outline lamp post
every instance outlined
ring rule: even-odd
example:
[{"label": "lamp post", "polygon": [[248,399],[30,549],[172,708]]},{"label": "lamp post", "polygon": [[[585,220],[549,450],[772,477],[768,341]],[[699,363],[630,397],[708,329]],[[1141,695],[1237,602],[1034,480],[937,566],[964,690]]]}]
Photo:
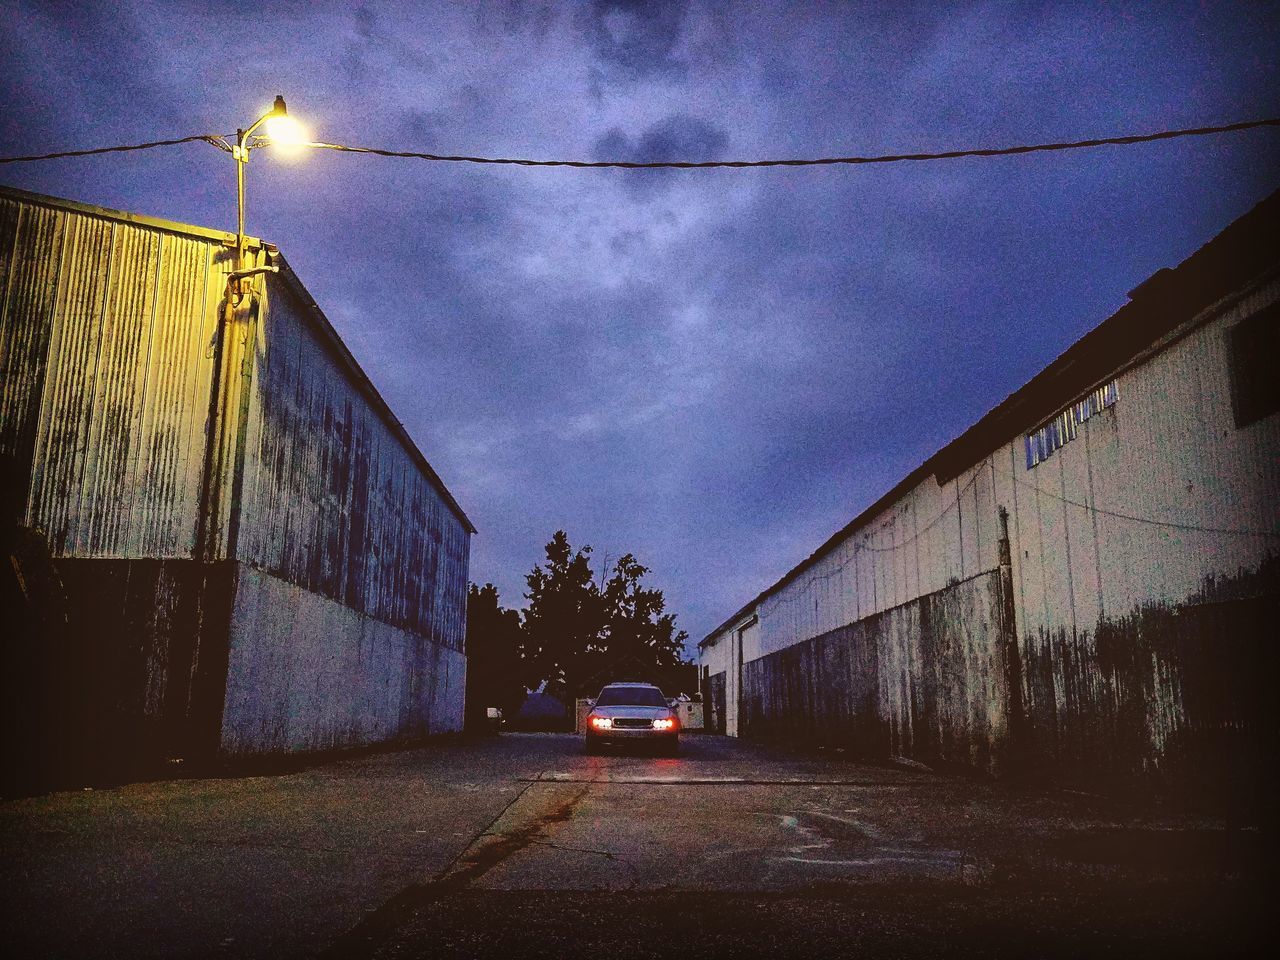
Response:
[{"label": "lamp post", "polygon": [[[237,164],[237,228],[235,261],[227,283],[209,354],[211,361],[209,411],[195,549],[196,557],[207,562],[218,558],[220,541],[224,543],[227,556],[234,556],[236,536],[236,449],[241,441],[244,424],[244,388],[231,373],[238,366],[247,377],[248,360],[236,355],[236,347],[227,343],[231,327],[243,330],[241,351],[250,351],[260,304],[252,290],[252,278],[279,270],[277,265],[249,266],[245,228],[245,169],[252,150],[261,145],[290,146],[306,142],[301,129],[288,115],[284,97],[277,95],[271,108],[246,129],[238,129],[234,145],[221,138],[210,138],[215,145],[232,154]],[[253,136],[265,123],[267,136],[265,144]]]},{"label": "lamp post", "polygon": [[[258,128],[266,124],[269,143],[287,145],[300,143],[303,139],[298,124],[288,115],[286,103],[282,95],[277,95],[271,108],[246,129],[238,129],[235,143],[230,150],[237,164],[237,248],[235,272],[240,275],[246,268],[245,259],[246,245],[245,222],[245,169],[249,159],[251,150],[260,145],[251,139]],[[237,276],[237,293],[241,292],[239,286],[244,278]]]}]

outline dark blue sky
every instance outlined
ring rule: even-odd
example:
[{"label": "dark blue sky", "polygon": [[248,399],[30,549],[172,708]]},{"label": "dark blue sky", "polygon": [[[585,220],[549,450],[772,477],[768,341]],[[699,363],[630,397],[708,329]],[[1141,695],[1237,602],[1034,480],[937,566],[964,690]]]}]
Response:
[{"label": "dark blue sky", "polygon": [[[555,528],[612,556],[635,551],[696,640],[1125,301],[1125,293],[1158,268],[1175,264],[1280,184],[1280,133],[1273,129],[1201,139],[1028,157],[855,168],[645,173],[470,167],[317,152],[288,163],[259,150],[249,168],[249,232],[276,241],[476,524],[471,577],[495,582],[510,605]],[[316,139],[437,152],[607,159],[745,158],[913,151],[1116,135],[1277,114],[1279,29],[1273,4],[803,3],[200,3],[2,3],[0,155],[221,132],[253,120],[281,92]],[[234,163],[211,146],[4,167],[8,185],[193,223],[234,229]]]}]

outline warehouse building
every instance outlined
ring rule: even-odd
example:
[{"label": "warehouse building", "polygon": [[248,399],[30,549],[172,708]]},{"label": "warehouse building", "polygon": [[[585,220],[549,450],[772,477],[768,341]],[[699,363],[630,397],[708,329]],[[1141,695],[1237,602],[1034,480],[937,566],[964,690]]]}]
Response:
[{"label": "warehouse building", "polygon": [[1063,777],[1183,789],[1272,767],[1258,752],[1274,742],[1278,715],[1265,685],[1275,674],[1275,624],[1280,621],[1280,295],[1280,199],[1277,192],[1176,268],[1161,270],[1131,293],[1129,302],[699,643],[713,725],[731,735],[829,744],[866,756],[897,756],[999,772],[1031,768]]},{"label": "warehouse building", "polygon": [[7,557],[4,583],[7,735],[14,767],[89,770],[106,776],[168,761],[328,750],[461,729],[463,715],[465,610],[471,523],[275,248],[250,240],[245,278],[233,282],[236,236],[0,187],[0,500]]}]

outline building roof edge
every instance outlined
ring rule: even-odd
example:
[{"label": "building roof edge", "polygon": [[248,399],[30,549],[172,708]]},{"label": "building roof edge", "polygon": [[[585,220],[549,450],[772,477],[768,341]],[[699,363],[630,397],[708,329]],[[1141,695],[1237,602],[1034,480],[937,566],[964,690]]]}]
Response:
[{"label": "building roof edge", "polygon": [[1132,299],[1066,349],[1034,377],[929,458],[830,537],[821,546],[705,636],[697,645],[699,650],[743,618],[771,594],[776,593],[930,474],[942,483],[957,476],[1014,435],[1034,427],[1100,379],[1230,293],[1254,281],[1280,260],[1280,190],[1276,190],[1209,240],[1174,268],[1161,268],[1129,292]]},{"label": "building roof edge", "polygon": [[[274,246],[257,238],[248,237],[247,241],[251,250],[268,249],[281,267],[279,275],[308,310],[311,319],[340,361],[353,375],[359,388],[426,477],[471,534],[477,533],[476,528],[382,396],[296,273]],[[236,243],[237,234],[28,191],[0,183],[0,197],[37,205],[56,208],[155,229],[232,246]]]}]

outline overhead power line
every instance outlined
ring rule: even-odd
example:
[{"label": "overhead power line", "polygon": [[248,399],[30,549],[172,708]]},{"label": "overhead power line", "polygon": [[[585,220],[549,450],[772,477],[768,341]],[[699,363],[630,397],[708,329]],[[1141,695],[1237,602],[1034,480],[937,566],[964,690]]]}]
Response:
[{"label": "overhead power line", "polygon": [[791,159],[696,161],[618,161],[545,160],[434,154],[313,142],[310,146],[340,151],[446,162],[543,167],[644,169],[690,169],[792,167],[834,165],[858,165],[1000,156],[1086,148],[1108,145],[1123,145],[1238,131],[1265,126],[1280,126],[1280,117],[1217,126],[1165,131],[1155,133],[1057,143],[1051,143],[995,148],[976,148],[941,152]]},{"label": "overhead power line", "polygon": [[[908,153],[856,156],[746,160],[682,161],[653,161],[536,159],[437,154],[320,142],[311,142],[308,146],[342,152],[443,162],[540,167],[643,169],[693,169],[791,167],[882,164],[899,162],[945,160],[975,157],[992,157],[1091,148],[1110,145],[1129,145],[1181,138],[1235,132],[1270,126],[1280,126],[1280,118],[1266,118],[1212,126],[1171,130],[1124,136],[990,148],[974,148],[928,153]],[[0,164],[30,162],[117,152],[135,151],[201,141],[220,146],[218,135],[194,135],[187,137],[136,144],[0,158]]]},{"label": "overhead power line", "polygon": [[1235,528],[1208,526],[1141,516],[1112,510],[1057,494],[1020,478],[1014,474],[1009,476],[1018,484],[1034,491],[1038,494],[1084,510],[1091,513],[1145,525],[1190,532],[1205,533],[1249,537],[1280,538],[1280,529],[1266,530],[1255,528]]},{"label": "overhead power line", "polygon": [[0,158],[0,163],[12,163],[29,162],[121,152],[137,151],[155,148],[179,145],[192,142],[203,141],[213,143],[219,138],[212,135],[193,135],[180,138],[147,142],[135,144],[56,152],[38,155],[7,157]]}]

